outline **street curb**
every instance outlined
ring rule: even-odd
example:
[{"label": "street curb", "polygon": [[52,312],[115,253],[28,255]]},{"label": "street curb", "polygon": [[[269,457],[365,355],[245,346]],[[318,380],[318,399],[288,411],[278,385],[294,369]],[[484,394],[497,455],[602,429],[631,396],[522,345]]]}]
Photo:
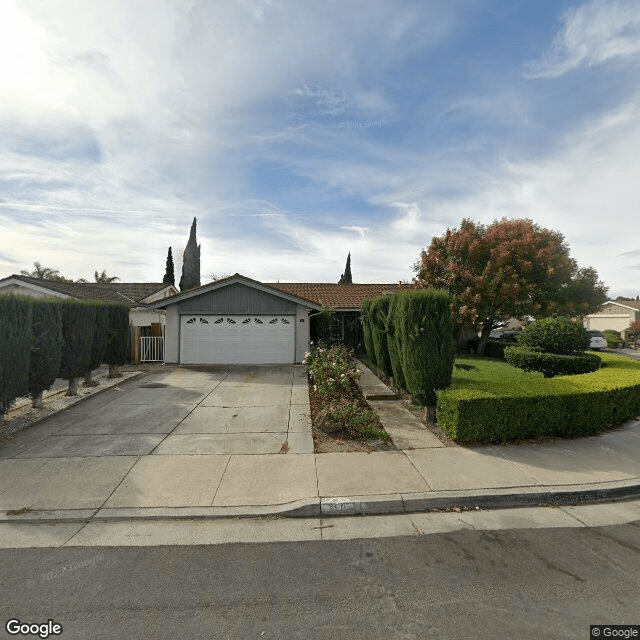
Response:
[{"label": "street curb", "polygon": [[375,515],[397,515],[433,511],[483,509],[505,509],[522,507],[555,506],[622,501],[640,497],[640,483],[636,480],[611,482],[580,486],[572,490],[564,486],[536,487],[518,487],[518,493],[513,493],[513,488],[457,491],[443,491],[419,494],[394,494],[383,496],[358,496],[304,499],[278,505],[256,505],[232,507],[173,507],[77,509],[57,510],[36,510],[11,516],[4,512],[0,512],[0,523],[41,524],[91,522],[149,521],[158,520],[204,520],[278,518],[308,518]]}]

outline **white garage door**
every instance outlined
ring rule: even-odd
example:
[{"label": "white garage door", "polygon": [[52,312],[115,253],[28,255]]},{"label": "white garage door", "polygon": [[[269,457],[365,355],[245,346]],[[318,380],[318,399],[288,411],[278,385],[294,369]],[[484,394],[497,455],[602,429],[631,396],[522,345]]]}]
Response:
[{"label": "white garage door", "polygon": [[252,316],[182,315],[181,320],[181,335],[180,362],[184,364],[289,364],[295,362],[295,318],[291,316]]}]

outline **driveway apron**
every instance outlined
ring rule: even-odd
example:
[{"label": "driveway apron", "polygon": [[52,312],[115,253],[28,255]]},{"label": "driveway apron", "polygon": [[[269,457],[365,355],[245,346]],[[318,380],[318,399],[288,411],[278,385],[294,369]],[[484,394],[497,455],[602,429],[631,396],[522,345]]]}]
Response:
[{"label": "driveway apron", "polygon": [[[293,366],[252,367],[174,367],[147,376],[75,406],[22,433],[17,434],[0,459],[0,476],[7,480],[0,484],[0,509],[44,509],[54,496],[43,488],[50,486],[56,498],[48,508],[69,509],[95,509],[194,506],[212,507],[220,490],[220,505],[242,504],[249,485],[258,486],[271,476],[271,488],[263,488],[262,499],[269,503],[307,498],[313,487],[301,476],[315,477],[312,442],[305,377]],[[19,465],[28,466],[29,488],[19,474]],[[275,464],[266,469],[264,455],[273,455]],[[30,496],[42,494],[35,502]]]}]

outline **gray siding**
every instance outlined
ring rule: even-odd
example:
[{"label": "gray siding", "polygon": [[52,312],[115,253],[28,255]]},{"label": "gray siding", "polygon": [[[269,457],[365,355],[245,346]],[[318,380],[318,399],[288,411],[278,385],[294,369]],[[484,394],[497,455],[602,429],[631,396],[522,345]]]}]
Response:
[{"label": "gray siding", "polygon": [[297,305],[293,302],[260,290],[238,283],[230,285],[178,303],[180,314],[198,313],[203,314],[262,314],[295,315]]}]

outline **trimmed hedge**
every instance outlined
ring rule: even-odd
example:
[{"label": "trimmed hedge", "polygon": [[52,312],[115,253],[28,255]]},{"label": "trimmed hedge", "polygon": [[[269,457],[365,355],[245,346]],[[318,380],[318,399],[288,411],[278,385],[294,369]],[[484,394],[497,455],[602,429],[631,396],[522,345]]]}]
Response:
[{"label": "trimmed hedge", "polygon": [[376,358],[372,332],[372,311],[373,299],[363,300],[361,311],[361,317],[365,347],[367,354],[374,365],[378,366],[377,360]]},{"label": "trimmed hedge", "polygon": [[68,379],[70,383],[69,392],[72,392],[72,380],[83,375],[91,363],[93,342],[95,314],[95,305],[74,301],[61,302],[63,311],[62,318],[62,328],[65,345],[60,364],[59,377]]},{"label": "trimmed hedge", "polygon": [[583,325],[566,317],[550,317],[536,320],[521,331],[518,340],[518,345],[530,349],[557,354],[572,354],[584,351],[589,348],[590,340],[587,331]]},{"label": "trimmed hedge", "polygon": [[426,406],[435,406],[437,401],[435,389],[446,389],[450,385],[454,358],[453,323],[450,306],[450,296],[445,290],[421,289],[398,294],[395,310],[396,327],[399,340],[402,367],[407,389],[414,399]]},{"label": "trimmed hedge", "polygon": [[504,360],[505,358],[504,352],[505,348],[512,346],[508,343],[489,340],[486,345],[484,352],[484,357],[499,359]]},{"label": "trimmed hedge", "polygon": [[32,345],[32,307],[30,298],[9,295],[0,297],[0,419],[13,401],[28,394],[28,379],[30,352]]},{"label": "trimmed hedge", "polygon": [[103,363],[108,343],[110,324],[110,320],[109,309],[106,303],[99,302],[95,303],[92,302],[88,303],[95,308],[95,317],[93,327],[93,336],[90,363],[84,372],[85,378],[85,384],[98,384],[91,381],[91,372],[96,369]]},{"label": "trimmed hedge", "polygon": [[127,361],[129,357],[130,341],[129,316],[129,310],[125,304],[111,303],[107,305],[109,316],[109,327],[107,343],[103,361],[111,367],[124,365]]},{"label": "trimmed hedge", "polygon": [[371,333],[377,366],[388,376],[393,375],[387,342],[386,328],[390,301],[389,296],[383,296],[372,300],[370,305],[371,319]]},{"label": "trimmed hedge", "polygon": [[62,303],[46,300],[41,300],[33,299],[32,307],[33,345],[30,356],[28,383],[29,393],[35,406],[40,406],[42,399],[42,393],[53,385],[58,373],[64,344],[62,329]]},{"label": "trimmed hedge", "polygon": [[[545,436],[575,437],[592,435],[610,426],[617,425],[640,415],[640,364],[623,356],[602,356],[607,366],[593,373],[574,376],[545,379],[536,374],[521,373],[522,384],[511,384],[506,380],[497,382],[493,393],[489,390],[491,386],[487,381],[491,376],[480,379],[481,373],[465,372],[462,379],[455,381],[454,388],[438,391],[438,425],[454,440],[460,442],[500,442]],[[483,365],[482,359],[467,359],[480,369]]]},{"label": "trimmed hedge", "polygon": [[597,371],[601,365],[601,359],[597,354],[582,353],[570,355],[557,354],[537,351],[518,346],[511,346],[504,349],[504,358],[508,364],[526,371],[535,371],[542,372],[544,376],[548,378],[560,375],[575,375]]},{"label": "trimmed hedge", "polygon": [[398,301],[398,294],[393,294],[390,298],[386,321],[387,345],[391,367],[393,377],[395,386],[400,389],[406,388],[406,384],[403,372],[400,352],[399,339],[397,335],[396,322],[396,308]]}]

